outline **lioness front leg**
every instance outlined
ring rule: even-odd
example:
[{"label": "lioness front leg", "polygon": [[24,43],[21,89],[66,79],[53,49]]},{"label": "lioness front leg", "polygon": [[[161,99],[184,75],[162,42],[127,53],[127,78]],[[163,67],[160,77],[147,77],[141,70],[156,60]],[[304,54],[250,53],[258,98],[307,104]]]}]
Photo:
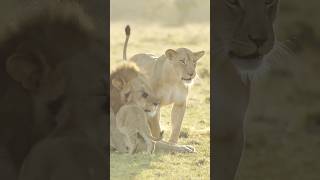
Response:
[{"label": "lioness front leg", "polygon": [[184,103],[175,103],[173,106],[171,113],[171,121],[172,129],[171,136],[169,140],[170,143],[176,144],[178,141],[178,140],[180,133],[182,123],[182,119],[183,120],[186,108],[186,102],[182,102]]},{"label": "lioness front leg", "polygon": [[148,118],[148,120],[151,132],[153,137],[158,138],[162,137],[161,136],[160,118],[160,108],[158,108],[155,116],[151,117]]}]

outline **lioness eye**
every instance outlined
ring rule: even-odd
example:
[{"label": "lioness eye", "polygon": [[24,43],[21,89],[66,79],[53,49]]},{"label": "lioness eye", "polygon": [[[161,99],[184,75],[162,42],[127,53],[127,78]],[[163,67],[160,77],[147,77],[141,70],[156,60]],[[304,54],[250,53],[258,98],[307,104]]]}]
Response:
[{"label": "lioness eye", "polygon": [[239,5],[239,1],[237,0],[228,0],[229,3],[233,5],[238,6]]},{"label": "lioness eye", "polygon": [[145,92],[143,92],[142,95],[143,98],[147,98],[148,96],[149,95]]},{"label": "lioness eye", "polygon": [[266,0],[265,3],[267,5],[271,5],[275,0]]},{"label": "lioness eye", "polygon": [[184,65],[185,63],[184,59],[179,61],[182,62]]}]

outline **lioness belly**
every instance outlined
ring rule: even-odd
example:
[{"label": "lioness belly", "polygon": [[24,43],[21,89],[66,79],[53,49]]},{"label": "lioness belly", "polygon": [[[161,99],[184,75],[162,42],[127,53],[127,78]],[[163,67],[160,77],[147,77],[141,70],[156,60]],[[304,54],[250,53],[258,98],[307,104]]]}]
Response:
[{"label": "lioness belly", "polygon": [[183,89],[173,86],[174,87],[167,86],[165,86],[158,89],[156,94],[161,100],[161,106],[162,106],[174,103],[181,103],[185,102],[187,95],[187,91]]}]

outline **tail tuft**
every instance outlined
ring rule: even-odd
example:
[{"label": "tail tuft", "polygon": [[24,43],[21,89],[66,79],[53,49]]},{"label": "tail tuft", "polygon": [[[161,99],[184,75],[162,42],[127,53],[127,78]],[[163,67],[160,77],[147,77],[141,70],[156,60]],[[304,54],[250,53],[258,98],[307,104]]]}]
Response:
[{"label": "tail tuft", "polygon": [[127,50],[127,46],[130,34],[130,30],[131,32],[130,27],[128,24],[125,28],[126,39],[125,40],[123,51],[123,59],[126,60],[127,58],[127,54],[126,56]]},{"label": "tail tuft", "polygon": [[129,36],[130,34],[130,30],[131,30],[129,25],[128,24],[125,28],[125,32],[126,36]]}]

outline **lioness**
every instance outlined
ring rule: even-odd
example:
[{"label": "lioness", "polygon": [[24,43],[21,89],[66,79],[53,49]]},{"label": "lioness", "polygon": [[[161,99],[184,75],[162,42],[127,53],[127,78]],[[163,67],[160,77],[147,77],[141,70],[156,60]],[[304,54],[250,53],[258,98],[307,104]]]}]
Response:
[{"label": "lioness", "polygon": [[278,0],[217,0],[212,1],[214,26],[213,31],[213,97],[213,133],[213,179],[220,180],[231,180],[235,178],[243,147],[244,141],[243,124],[249,101],[250,89],[250,79],[246,78],[242,78],[244,74],[253,74],[260,70],[263,66],[265,62],[265,55],[268,54],[274,45],[275,37],[273,29],[273,23],[276,16]]},{"label": "lioness", "polygon": [[[141,100],[153,94],[153,92],[149,84],[144,75],[137,66],[133,63],[128,62],[120,65],[111,73],[110,78],[111,83],[110,86],[110,136],[110,146],[120,152],[128,152],[126,144],[127,144],[125,135],[121,133],[117,127],[116,119],[115,118],[115,114],[119,113],[119,109],[126,104],[127,99],[130,95],[133,97],[137,97]],[[159,151],[188,152],[194,152],[193,148],[189,146],[175,145],[170,144],[163,141],[158,141],[155,145],[155,151]],[[142,138],[138,138],[138,146],[136,152],[143,151],[147,150],[146,144]],[[158,100],[153,100],[153,103],[149,104],[153,111],[147,112],[150,116],[154,116],[159,104]]]},{"label": "lioness", "polygon": [[[157,57],[150,54],[137,54],[131,57],[129,61],[136,63],[146,74],[151,85],[155,92],[156,96],[160,98],[160,106],[163,106],[173,104],[171,115],[172,131],[169,142],[175,144],[177,143],[179,136],[182,122],[186,108],[186,104],[189,88],[196,76],[196,66],[201,57],[204,55],[204,51],[194,52],[186,48],[180,48],[176,50],[170,49],[166,50],[164,55]],[[157,112],[156,116],[150,119],[150,123],[152,132],[155,137],[159,137],[161,132],[160,123],[160,108]],[[126,60],[126,49],[130,33],[130,27],[127,25],[126,32],[126,40],[124,48],[124,57]]]}]

